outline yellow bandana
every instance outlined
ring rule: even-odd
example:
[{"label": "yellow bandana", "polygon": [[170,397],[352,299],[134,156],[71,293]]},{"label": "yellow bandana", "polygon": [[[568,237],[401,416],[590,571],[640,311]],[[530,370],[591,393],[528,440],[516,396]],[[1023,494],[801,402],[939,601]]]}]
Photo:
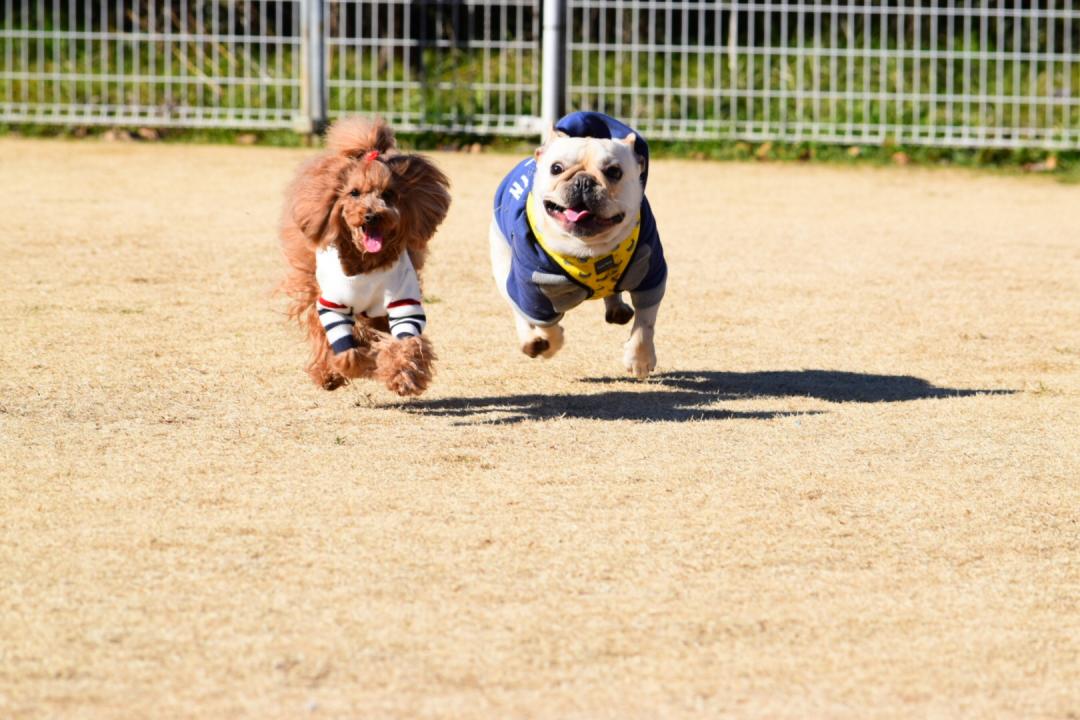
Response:
[{"label": "yellow bandana", "polygon": [[545,253],[575,280],[593,291],[589,299],[605,298],[613,294],[620,278],[633,255],[637,245],[640,231],[640,214],[629,237],[621,243],[609,254],[599,257],[580,258],[560,253],[551,248],[545,241],[538,229],[533,210],[534,200],[531,194],[526,201],[526,214],[532,233]]}]

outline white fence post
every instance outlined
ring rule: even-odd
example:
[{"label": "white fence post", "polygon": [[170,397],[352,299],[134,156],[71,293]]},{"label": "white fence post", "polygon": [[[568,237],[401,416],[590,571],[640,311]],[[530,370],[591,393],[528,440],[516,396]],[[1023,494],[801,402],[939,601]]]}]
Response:
[{"label": "white fence post", "polygon": [[544,132],[560,118],[565,111],[566,67],[566,0],[544,0],[542,48],[541,101],[541,118]]},{"label": "white fence post", "polygon": [[303,0],[301,8],[301,110],[295,126],[296,131],[307,134],[317,134],[322,132],[327,124],[327,80],[325,18],[325,0]]}]

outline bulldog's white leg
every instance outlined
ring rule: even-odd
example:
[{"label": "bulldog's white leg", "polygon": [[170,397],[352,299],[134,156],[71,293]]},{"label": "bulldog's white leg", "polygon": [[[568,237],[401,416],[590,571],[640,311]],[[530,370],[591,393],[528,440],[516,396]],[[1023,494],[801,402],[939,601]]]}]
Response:
[{"label": "bulldog's white leg", "polygon": [[563,328],[557,324],[549,326],[533,326],[526,323],[531,330],[529,337],[523,338],[519,328],[519,337],[522,341],[521,348],[524,353],[530,357],[540,356],[546,359],[553,357],[562,347],[564,343],[564,335]]},{"label": "bulldog's white leg", "polygon": [[512,255],[509,245],[493,220],[489,233],[490,254],[494,279],[501,294],[510,306],[514,319],[521,351],[530,357],[538,357],[551,358],[560,350],[564,342],[563,328],[559,325],[545,326],[536,326],[531,323],[517,311],[506,290],[506,283],[511,267]]},{"label": "bulldog's white leg", "polygon": [[647,308],[635,308],[634,322],[630,336],[624,345],[623,361],[627,371],[639,379],[646,379],[650,372],[655,369],[656,359],[653,337],[656,318],[659,307],[659,302]]}]

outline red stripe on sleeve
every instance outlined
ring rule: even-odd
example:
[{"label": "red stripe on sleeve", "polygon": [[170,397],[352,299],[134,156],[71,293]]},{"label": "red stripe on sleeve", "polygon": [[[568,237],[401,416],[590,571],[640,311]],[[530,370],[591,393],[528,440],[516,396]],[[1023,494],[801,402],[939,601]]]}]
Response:
[{"label": "red stripe on sleeve", "polygon": [[409,305],[421,305],[420,301],[413,299],[402,299],[388,304],[387,307],[389,309],[402,306]]},{"label": "red stripe on sleeve", "polygon": [[334,303],[327,300],[325,298],[319,297],[318,299],[318,303],[328,308],[339,309],[345,309],[347,306]]}]

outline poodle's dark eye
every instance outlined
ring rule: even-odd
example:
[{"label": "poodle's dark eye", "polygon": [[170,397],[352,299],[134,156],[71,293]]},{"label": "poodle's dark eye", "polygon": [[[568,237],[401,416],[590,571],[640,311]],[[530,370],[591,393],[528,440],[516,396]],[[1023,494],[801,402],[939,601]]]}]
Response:
[{"label": "poodle's dark eye", "polygon": [[359,190],[357,189],[352,189],[349,194],[350,196],[355,198],[360,196],[361,194]]},{"label": "poodle's dark eye", "polygon": [[623,172],[619,166],[612,166],[607,168],[603,171],[605,176],[611,180],[616,182],[622,178]]},{"label": "poodle's dark eye", "polygon": [[559,175],[563,173],[565,169],[561,163],[553,163],[551,166],[550,171],[552,175]]},{"label": "poodle's dark eye", "polygon": [[387,189],[382,194],[382,198],[385,203],[389,204],[393,204],[397,198],[396,194],[393,190]]}]

